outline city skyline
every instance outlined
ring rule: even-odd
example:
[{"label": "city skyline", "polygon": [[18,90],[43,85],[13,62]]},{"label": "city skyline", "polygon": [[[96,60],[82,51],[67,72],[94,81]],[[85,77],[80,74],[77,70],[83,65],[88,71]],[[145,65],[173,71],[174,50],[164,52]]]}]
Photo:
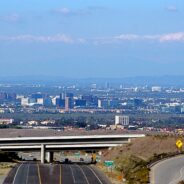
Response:
[{"label": "city skyline", "polygon": [[183,53],[184,35],[184,25],[182,24],[184,13],[183,2],[179,0],[175,1],[172,0],[148,2],[144,0],[140,2],[128,1],[129,2],[121,1],[96,1],[61,1],[57,0],[53,1],[49,0],[42,2],[31,0],[29,2],[23,2],[19,0],[13,0],[10,2],[0,2],[1,11],[0,16],[0,24],[1,28],[0,33],[0,76],[36,76],[40,75],[84,78],[91,77],[113,77],[117,78],[133,76],[150,76],[173,75],[183,75],[184,59]]}]

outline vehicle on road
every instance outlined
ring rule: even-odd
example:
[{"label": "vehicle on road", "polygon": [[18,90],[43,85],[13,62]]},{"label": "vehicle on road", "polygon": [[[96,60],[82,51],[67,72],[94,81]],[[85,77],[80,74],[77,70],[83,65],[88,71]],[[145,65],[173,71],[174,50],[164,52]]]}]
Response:
[{"label": "vehicle on road", "polygon": [[72,163],[71,160],[70,160],[67,158],[65,158],[64,162],[65,164],[69,164]]},{"label": "vehicle on road", "polygon": [[84,158],[80,158],[79,160],[80,162],[84,162]]}]

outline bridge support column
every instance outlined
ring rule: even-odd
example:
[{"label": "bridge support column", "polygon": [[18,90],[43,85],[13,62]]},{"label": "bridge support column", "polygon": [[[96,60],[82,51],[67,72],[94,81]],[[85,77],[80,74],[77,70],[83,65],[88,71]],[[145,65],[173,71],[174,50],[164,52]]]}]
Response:
[{"label": "bridge support column", "polygon": [[41,163],[43,163],[44,165],[45,161],[45,145],[43,143],[41,146]]},{"label": "bridge support column", "polygon": [[53,160],[54,152],[46,152],[46,161],[49,163],[53,162]]}]

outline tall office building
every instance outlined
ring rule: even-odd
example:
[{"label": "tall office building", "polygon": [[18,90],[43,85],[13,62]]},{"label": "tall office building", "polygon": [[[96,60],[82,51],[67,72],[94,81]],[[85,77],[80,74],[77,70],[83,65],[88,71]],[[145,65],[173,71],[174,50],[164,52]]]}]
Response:
[{"label": "tall office building", "polygon": [[44,98],[38,98],[37,101],[38,106],[39,105],[43,105],[44,103]]},{"label": "tall office building", "polygon": [[[74,101],[73,97],[74,97],[73,93],[66,93],[65,102],[65,108],[67,105],[69,109],[72,109],[74,106]],[[66,101],[67,101],[67,102],[66,103]]]},{"label": "tall office building", "polygon": [[10,100],[16,100],[16,93],[8,93],[7,95],[7,99]]},{"label": "tall office building", "polygon": [[46,97],[45,96],[45,94],[39,93],[33,93],[32,95],[31,93],[31,98],[36,100],[39,99]]},{"label": "tall office building", "polygon": [[22,99],[21,97],[21,105],[24,106],[28,106],[29,104],[29,98],[27,98],[23,97]]},{"label": "tall office building", "polygon": [[68,97],[73,98],[74,96],[74,94],[72,93],[66,93],[66,97]]},{"label": "tall office building", "polygon": [[129,116],[124,116],[116,115],[115,118],[115,125],[119,125],[128,126],[129,124]]},{"label": "tall office building", "polygon": [[151,90],[153,91],[151,92],[161,92],[162,88],[159,86],[152,86]]},{"label": "tall office building", "polygon": [[98,108],[102,108],[106,109],[110,107],[109,106],[108,100],[104,99],[98,99]]},{"label": "tall office building", "polygon": [[60,99],[63,99],[64,100],[66,96],[66,93],[64,92],[63,91],[60,95]]},{"label": "tall office building", "polygon": [[78,99],[76,100],[75,101],[75,106],[80,107],[86,107],[86,100]]},{"label": "tall office building", "polygon": [[61,108],[65,108],[65,99],[56,98],[56,106]]},{"label": "tall office building", "polygon": [[65,111],[69,111],[70,107],[69,109],[69,103],[70,99],[71,98],[67,97],[65,99]]}]

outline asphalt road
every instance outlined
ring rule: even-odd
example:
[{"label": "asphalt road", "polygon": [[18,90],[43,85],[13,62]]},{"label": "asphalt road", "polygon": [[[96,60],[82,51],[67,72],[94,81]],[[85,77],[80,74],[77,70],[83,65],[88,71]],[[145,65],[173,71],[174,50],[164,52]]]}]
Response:
[{"label": "asphalt road", "polygon": [[40,164],[31,162],[28,162],[17,165],[14,169],[12,169],[6,178],[3,184],[110,184],[111,182],[107,179],[105,175],[94,166],[87,165],[67,164]]},{"label": "asphalt road", "polygon": [[150,176],[151,178],[151,184],[178,184],[179,181],[184,180],[184,156],[178,156],[176,157],[171,158],[160,162],[152,167]]}]

